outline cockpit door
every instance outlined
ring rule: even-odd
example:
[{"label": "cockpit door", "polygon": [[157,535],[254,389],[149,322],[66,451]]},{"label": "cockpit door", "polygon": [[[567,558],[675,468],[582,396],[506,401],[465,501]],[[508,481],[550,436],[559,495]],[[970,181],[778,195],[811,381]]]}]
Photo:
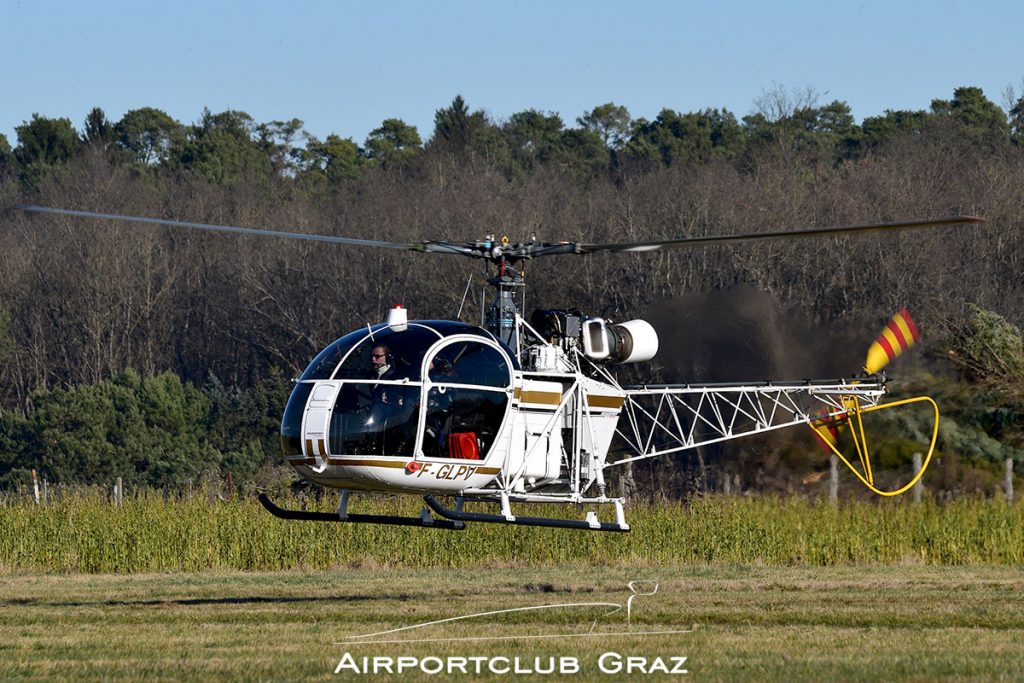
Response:
[{"label": "cockpit door", "polygon": [[420,453],[424,459],[472,461],[480,462],[487,460],[500,434],[510,408],[512,376],[511,366],[500,348],[479,338],[448,338],[433,348],[424,358],[422,403],[425,407],[420,428]]},{"label": "cockpit door", "polygon": [[304,453],[307,458],[315,458],[316,463],[315,468],[321,471],[325,468],[328,455],[327,437],[330,417],[341,383],[337,381],[322,381],[317,383],[312,392],[308,403],[303,423],[303,443]]}]

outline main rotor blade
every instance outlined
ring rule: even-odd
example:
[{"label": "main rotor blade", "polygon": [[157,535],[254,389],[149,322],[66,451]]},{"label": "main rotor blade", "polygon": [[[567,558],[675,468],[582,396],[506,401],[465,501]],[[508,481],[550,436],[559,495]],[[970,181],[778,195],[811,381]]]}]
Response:
[{"label": "main rotor blade", "polygon": [[863,233],[924,228],[963,223],[982,223],[987,219],[973,216],[961,216],[915,221],[805,229],[801,230],[684,238],[644,242],[595,244],[566,242],[517,244],[495,249],[491,241],[464,244],[425,240],[414,243],[407,243],[220,225],[27,205],[19,205],[14,207],[29,212],[45,213],[180,227],[191,229],[308,240],[356,246],[362,246],[419,252],[455,254],[497,262],[506,259],[517,260],[563,254],[586,254],[600,252],[644,252],[664,249],[780,239],[824,237]]},{"label": "main rotor blade", "polygon": [[191,222],[174,220],[45,207],[32,205],[19,205],[14,207],[28,212],[53,214],[122,221],[230,233],[298,239],[350,245],[434,253],[452,253],[476,257],[482,255],[467,246],[439,241],[425,241],[418,243],[406,243],[274,230]]},{"label": "main rotor blade", "polygon": [[601,244],[589,244],[581,243],[561,245],[552,245],[552,250],[540,249],[534,256],[558,253],[635,252],[653,251],[668,248],[693,247],[715,244],[782,239],[837,236],[853,234],[924,228],[963,223],[982,223],[987,219],[974,216],[958,216],[917,221],[831,227],[737,235],[708,236],[646,242]]}]

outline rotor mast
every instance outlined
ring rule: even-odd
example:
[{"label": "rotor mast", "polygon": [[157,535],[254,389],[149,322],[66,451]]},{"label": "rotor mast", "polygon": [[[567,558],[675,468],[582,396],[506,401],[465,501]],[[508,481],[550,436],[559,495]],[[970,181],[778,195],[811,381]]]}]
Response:
[{"label": "rotor mast", "polygon": [[491,245],[485,258],[496,265],[496,273],[486,281],[496,290],[495,297],[488,311],[484,327],[506,345],[518,356],[520,351],[518,330],[516,296],[522,296],[525,291],[524,273],[516,268],[516,264],[527,257],[528,252],[518,248],[510,248],[509,237],[504,235],[496,246],[493,241],[493,236],[489,235],[486,241]]}]

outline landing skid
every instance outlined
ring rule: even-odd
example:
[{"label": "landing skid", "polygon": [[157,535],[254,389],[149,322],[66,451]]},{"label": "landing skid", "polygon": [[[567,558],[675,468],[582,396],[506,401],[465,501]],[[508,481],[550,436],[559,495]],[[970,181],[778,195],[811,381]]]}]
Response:
[{"label": "landing skid", "polygon": [[627,532],[631,529],[625,522],[620,512],[618,523],[603,523],[598,521],[595,516],[589,516],[586,521],[538,517],[515,516],[506,514],[469,513],[461,510],[461,505],[457,505],[457,509],[453,510],[444,506],[432,496],[428,495],[423,497],[427,505],[437,514],[456,523],[469,522],[480,522],[527,526],[534,526],[598,531]]},{"label": "landing skid", "polygon": [[465,528],[464,522],[456,520],[442,519],[435,519],[425,509],[420,517],[405,517],[382,515],[351,514],[344,511],[344,505],[339,507],[339,513],[292,510],[281,508],[272,502],[266,494],[260,492],[258,499],[265,509],[277,518],[288,520],[331,522],[365,524],[378,524],[408,526],[454,530],[461,530]]}]

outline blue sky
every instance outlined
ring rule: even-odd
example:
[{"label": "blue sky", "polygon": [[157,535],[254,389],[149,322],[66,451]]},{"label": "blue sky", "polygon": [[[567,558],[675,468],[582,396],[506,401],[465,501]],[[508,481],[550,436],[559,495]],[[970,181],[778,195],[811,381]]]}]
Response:
[{"label": "blue sky", "polygon": [[820,102],[846,100],[858,120],[891,109],[927,109],[933,97],[948,99],[959,85],[979,86],[1002,107],[1007,86],[1024,91],[1024,1],[910,2],[869,0],[833,5],[826,2],[585,2],[518,0],[499,2],[332,2],[316,0],[230,2],[0,1],[0,82],[3,92],[0,132],[16,145],[15,127],[35,113],[69,118],[79,130],[89,109],[99,105],[114,122],[131,108],[158,107],[185,124],[197,120],[203,108],[245,110],[258,122],[295,117],[304,120],[308,131],[321,138],[332,132],[361,142],[386,118],[402,118],[430,137],[434,112],[462,93],[472,109],[482,108],[498,121],[527,108],[559,112],[567,125],[596,105],[610,101],[626,106],[634,117],[653,118],[665,106],[682,112],[722,106],[740,117],[755,110],[758,97],[774,89],[818,92]]}]

